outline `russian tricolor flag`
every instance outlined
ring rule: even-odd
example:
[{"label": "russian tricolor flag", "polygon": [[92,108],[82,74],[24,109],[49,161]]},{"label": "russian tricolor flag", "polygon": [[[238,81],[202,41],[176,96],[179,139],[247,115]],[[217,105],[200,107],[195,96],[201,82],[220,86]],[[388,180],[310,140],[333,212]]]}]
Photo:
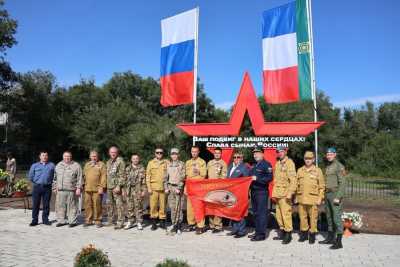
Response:
[{"label": "russian tricolor flag", "polygon": [[310,71],[310,48],[307,9],[307,0],[297,0],[297,1],[263,12],[262,38],[263,56],[263,79],[264,97],[266,102],[272,104],[286,103],[310,99],[312,99]]},{"label": "russian tricolor flag", "polygon": [[162,35],[161,48],[161,76],[160,80],[161,86],[161,99],[160,101],[162,106],[171,106],[194,103],[193,102],[197,76],[196,64],[197,56],[197,42],[198,20],[198,9],[193,9],[175,16],[164,19],[161,22]]}]

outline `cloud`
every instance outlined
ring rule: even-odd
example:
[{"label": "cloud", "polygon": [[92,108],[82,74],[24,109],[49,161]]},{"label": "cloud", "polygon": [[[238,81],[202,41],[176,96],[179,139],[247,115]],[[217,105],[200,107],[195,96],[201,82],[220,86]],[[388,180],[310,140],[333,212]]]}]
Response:
[{"label": "cloud", "polygon": [[364,105],[367,102],[371,102],[374,104],[381,104],[385,102],[393,102],[400,101],[400,94],[388,94],[386,95],[382,95],[365,97],[361,98],[351,99],[334,103],[334,106],[342,108],[349,107],[356,107]]},{"label": "cloud", "polygon": [[232,101],[225,101],[227,102],[217,103],[216,102],[216,107],[224,110],[229,110],[234,104],[234,102]]}]

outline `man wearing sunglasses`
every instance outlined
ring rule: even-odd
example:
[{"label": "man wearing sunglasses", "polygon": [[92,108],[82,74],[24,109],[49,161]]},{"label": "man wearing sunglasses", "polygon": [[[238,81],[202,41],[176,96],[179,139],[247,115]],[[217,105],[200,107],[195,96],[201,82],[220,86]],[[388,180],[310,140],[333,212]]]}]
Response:
[{"label": "man wearing sunglasses", "polygon": [[164,185],[164,179],[166,175],[167,165],[167,160],[163,159],[164,150],[159,147],[155,149],[155,158],[150,161],[147,166],[146,171],[146,179],[147,189],[150,196],[150,216],[152,223],[151,230],[156,230],[158,220],[160,220],[160,227],[165,229],[166,211],[166,197]]},{"label": "man wearing sunglasses", "polygon": [[[236,152],[233,157],[233,162],[229,165],[227,175],[228,173],[228,178],[233,178],[231,179],[249,176],[249,171],[247,167],[243,162],[243,157],[242,153],[238,152]],[[245,218],[243,218],[239,221],[232,221],[232,230],[226,235],[233,236],[236,238],[240,238],[246,235],[246,222]]]}]

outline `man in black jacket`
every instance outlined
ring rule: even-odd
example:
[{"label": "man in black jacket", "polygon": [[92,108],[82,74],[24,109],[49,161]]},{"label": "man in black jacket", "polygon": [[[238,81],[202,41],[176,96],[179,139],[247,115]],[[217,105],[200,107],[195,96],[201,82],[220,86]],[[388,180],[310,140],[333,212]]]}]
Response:
[{"label": "man in black jacket", "polygon": [[253,151],[254,158],[256,162],[250,171],[253,181],[251,185],[251,199],[252,209],[255,220],[255,234],[250,236],[251,241],[258,241],[265,240],[266,236],[267,220],[269,213],[267,206],[268,192],[268,185],[271,180],[273,176],[272,165],[268,161],[264,160],[263,148],[257,146]]}]

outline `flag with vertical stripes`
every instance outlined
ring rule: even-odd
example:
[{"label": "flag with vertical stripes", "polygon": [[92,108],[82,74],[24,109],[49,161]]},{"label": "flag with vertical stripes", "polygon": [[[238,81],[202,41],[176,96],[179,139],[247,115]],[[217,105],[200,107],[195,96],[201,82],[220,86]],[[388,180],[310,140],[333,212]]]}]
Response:
[{"label": "flag with vertical stripes", "polygon": [[307,5],[307,0],[298,0],[276,8],[263,12],[262,36],[263,58],[263,87],[265,102],[272,104],[276,104],[293,102],[312,99],[310,59],[310,36]]},{"label": "flag with vertical stripes", "polygon": [[161,96],[161,101],[162,106],[172,106],[193,103],[195,67],[196,49],[197,37],[198,13],[196,8],[183,13],[161,20],[162,37],[161,46],[161,68],[160,72]]}]

